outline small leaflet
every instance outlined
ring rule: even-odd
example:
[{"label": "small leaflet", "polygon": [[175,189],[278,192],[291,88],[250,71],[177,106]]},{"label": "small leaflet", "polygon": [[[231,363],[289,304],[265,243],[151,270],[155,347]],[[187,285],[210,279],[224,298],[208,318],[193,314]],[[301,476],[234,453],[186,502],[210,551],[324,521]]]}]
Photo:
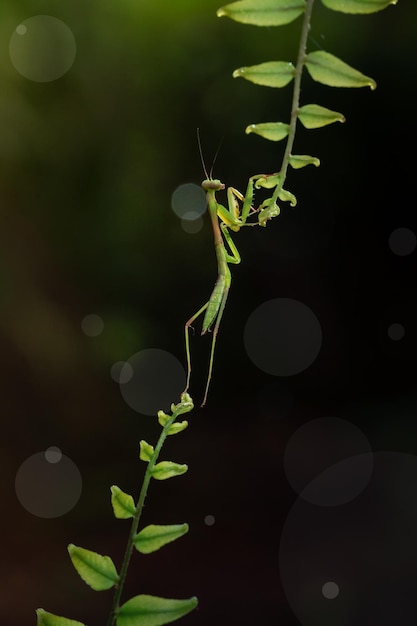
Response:
[{"label": "small leaflet", "polygon": [[259,26],[278,26],[290,23],[302,14],[305,10],[306,5],[305,0],[239,0],[217,10],[217,17],[227,16],[237,22]]},{"label": "small leaflet", "polygon": [[184,421],[176,423],[171,424],[168,428],[166,432],[167,432],[167,435],[172,435],[180,433],[188,427],[188,421],[184,420]]},{"label": "small leaflet", "polygon": [[275,217],[279,216],[280,212],[280,208],[276,203],[272,203],[272,199],[270,198],[262,203],[259,214],[258,218],[258,222],[260,226],[266,227],[267,221]]},{"label": "small leaflet", "polygon": [[165,545],[176,540],[188,532],[189,528],[188,523],[172,525],[150,525],[145,527],[138,533],[134,539],[135,546],[138,551],[144,554],[148,554],[158,550]]},{"label": "small leaflet", "polygon": [[285,123],[279,122],[268,122],[266,123],[252,124],[248,126],[245,130],[246,134],[250,134],[253,133],[262,136],[262,137],[271,141],[279,141],[283,139],[288,135],[289,131],[289,125]]},{"label": "small leaflet", "polygon": [[84,624],[78,621],[59,616],[48,612],[41,608],[36,610],[37,620],[37,626],[85,626]]},{"label": "small leaflet", "polygon": [[158,414],[158,421],[161,426],[164,427],[166,423],[170,418],[171,416],[167,414],[162,410],[159,410],[157,416]]},{"label": "small leaflet", "polygon": [[233,73],[233,78],[241,77],[253,83],[274,88],[280,88],[285,86],[293,80],[295,73],[295,69],[293,64],[289,62],[273,61],[252,66],[244,67],[235,70]]},{"label": "small leaflet", "polygon": [[308,71],[313,79],[318,82],[329,86],[336,87],[356,88],[368,86],[373,90],[376,88],[376,82],[371,78],[363,74],[335,56],[327,52],[319,50],[308,54],[305,63]]},{"label": "small leaflet", "polygon": [[275,188],[279,183],[281,179],[281,173],[275,173],[271,174],[261,174],[250,177],[254,181],[254,185],[256,189],[262,188],[269,189]]},{"label": "small leaflet", "polygon": [[397,4],[397,0],[322,0],[322,3],[328,8],[332,10],[350,14],[371,14],[382,10],[388,7],[388,6]]},{"label": "small leaflet", "polygon": [[163,461],[156,464],[151,471],[152,477],[157,480],[164,480],[176,476],[184,474],[188,470],[188,466],[185,464],[180,465],[174,462],[168,461]]},{"label": "small leaflet", "polygon": [[196,608],[198,601],[196,597],[182,600],[176,599],[170,599],[147,595],[139,595],[132,598],[122,605],[118,611],[117,626],[162,626],[178,619],[182,617]]},{"label": "small leaflet", "polygon": [[288,191],[289,190],[281,189],[278,194],[279,199],[286,202],[290,202],[290,206],[292,207],[296,206],[297,202],[295,195]]},{"label": "small leaflet", "polygon": [[117,519],[128,519],[134,517],[136,510],[135,504],[132,496],[124,492],[117,486],[113,485],[111,488],[111,501],[114,514]]},{"label": "small leaflet", "polygon": [[150,461],[154,453],[154,449],[152,445],[148,444],[145,440],[141,440],[140,443],[140,459],[146,462]]},{"label": "small leaflet", "polygon": [[319,128],[337,122],[345,122],[345,118],[343,114],[315,104],[309,104],[301,107],[298,111],[297,116],[305,128],[310,129]]},{"label": "small leaflet", "polygon": [[299,169],[311,164],[317,167],[321,164],[319,158],[308,155],[291,155],[289,158],[289,163],[293,169]]},{"label": "small leaflet", "polygon": [[68,551],[73,564],[80,577],[91,587],[96,591],[100,591],[109,589],[117,583],[119,579],[117,571],[111,558],[83,548],[75,546],[74,544],[68,544]]}]

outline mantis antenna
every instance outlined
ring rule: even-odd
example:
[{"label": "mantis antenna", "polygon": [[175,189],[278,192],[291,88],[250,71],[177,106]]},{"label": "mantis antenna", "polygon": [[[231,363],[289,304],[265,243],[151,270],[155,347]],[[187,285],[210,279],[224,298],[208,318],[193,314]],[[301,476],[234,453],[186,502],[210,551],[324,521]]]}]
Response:
[{"label": "mantis antenna", "polygon": [[207,179],[209,178],[205,164],[205,163],[202,150],[200,135],[200,130],[201,129],[197,128],[197,136],[198,146],[199,150],[200,158],[202,165],[204,173]]},{"label": "mantis antenna", "polygon": [[224,136],[221,139],[212,162],[212,165],[210,171],[210,175],[208,175],[203,155],[200,134],[200,130],[201,129],[197,128],[197,137],[200,157],[203,169],[205,175],[207,180],[212,180],[213,169],[215,164],[223,142]]}]

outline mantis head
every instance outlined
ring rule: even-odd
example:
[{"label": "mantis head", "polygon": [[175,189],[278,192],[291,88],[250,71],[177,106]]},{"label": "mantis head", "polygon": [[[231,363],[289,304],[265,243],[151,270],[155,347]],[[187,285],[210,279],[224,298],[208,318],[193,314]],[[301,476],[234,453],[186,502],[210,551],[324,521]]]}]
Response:
[{"label": "mantis head", "polygon": [[202,189],[205,191],[217,191],[222,190],[225,188],[225,184],[223,183],[218,179],[214,179],[206,178],[201,184]]}]

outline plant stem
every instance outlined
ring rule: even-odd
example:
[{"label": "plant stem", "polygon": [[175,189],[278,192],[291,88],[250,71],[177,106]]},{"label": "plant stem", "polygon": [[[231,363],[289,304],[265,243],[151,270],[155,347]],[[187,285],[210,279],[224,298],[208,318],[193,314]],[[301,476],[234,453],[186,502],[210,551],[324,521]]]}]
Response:
[{"label": "plant stem", "polygon": [[300,98],[302,73],[304,66],[306,55],[307,38],[310,28],[311,18],[314,0],[307,0],[304,14],[295,72],[294,84],[289,131],[285,150],[281,167],[280,174],[281,174],[279,183],[276,187],[271,201],[276,202],[279,194],[284,184],[286,177],[295,137]]},{"label": "plant stem", "polygon": [[181,411],[178,409],[173,413],[164,426],[154,450],[152,457],[149,462],[145,473],[136,508],[136,512],[133,518],[125,552],[120,572],[120,577],[114,593],[112,605],[107,624],[107,626],[112,626],[115,624],[121,596],[126,578],[127,573],[134,545],[134,541],[141,517],[150,481],[152,477],[152,470],[157,460],[167,435],[168,429],[176,419]]}]

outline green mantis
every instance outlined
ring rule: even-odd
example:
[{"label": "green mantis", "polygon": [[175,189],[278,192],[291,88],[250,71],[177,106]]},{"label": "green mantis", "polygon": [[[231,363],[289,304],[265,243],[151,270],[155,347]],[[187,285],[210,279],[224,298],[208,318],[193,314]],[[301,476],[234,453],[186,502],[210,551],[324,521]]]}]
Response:
[{"label": "green mantis", "polygon": [[[206,178],[201,185],[206,194],[208,209],[213,229],[215,250],[217,261],[218,275],[210,299],[185,323],[185,341],[187,364],[187,379],[185,393],[189,388],[191,372],[191,362],[189,338],[189,330],[191,325],[201,314],[205,312],[203,320],[201,334],[203,335],[210,331],[214,323],[212,339],[208,374],[203,401],[201,407],[205,405],[212,375],[216,341],[218,332],[231,284],[231,273],[228,265],[240,263],[241,257],[228,231],[229,228],[236,232],[243,226],[254,226],[258,223],[246,223],[250,214],[257,211],[252,207],[253,193],[253,182],[250,178],[245,196],[231,186],[227,189],[228,209],[217,202],[216,193],[225,189],[225,185],[219,180],[210,178],[205,170]],[[239,201],[243,203],[241,212],[240,210]],[[226,251],[225,242],[231,252]]]},{"label": "green mantis", "polygon": [[[206,196],[207,204],[213,231],[218,273],[214,288],[209,299],[185,324],[185,344],[187,364],[187,378],[184,393],[188,391],[191,374],[191,362],[189,330],[194,321],[204,313],[201,335],[208,333],[214,325],[211,346],[208,375],[203,400],[201,406],[205,406],[212,375],[215,349],[217,336],[231,284],[231,274],[228,264],[240,264],[241,257],[227,229],[237,232],[244,226],[266,226],[267,221],[280,214],[280,210],[276,202],[277,197],[283,200],[295,200],[294,196],[282,188],[282,179],[280,173],[268,175],[264,174],[254,175],[249,179],[245,196],[232,186],[227,189],[228,210],[216,200],[216,193],[225,189],[225,185],[218,179],[214,179],[208,175],[204,162],[198,128],[197,131],[198,145],[203,168],[206,178],[201,184]],[[255,188],[275,189],[273,196],[264,200],[257,209],[252,206]],[[255,212],[258,216],[258,222],[247,222],[249,216]],[[218,150],[213,160],[213,166],[217,156]],[[226,251],[225,242],[228,247],[230,252]]]}]

